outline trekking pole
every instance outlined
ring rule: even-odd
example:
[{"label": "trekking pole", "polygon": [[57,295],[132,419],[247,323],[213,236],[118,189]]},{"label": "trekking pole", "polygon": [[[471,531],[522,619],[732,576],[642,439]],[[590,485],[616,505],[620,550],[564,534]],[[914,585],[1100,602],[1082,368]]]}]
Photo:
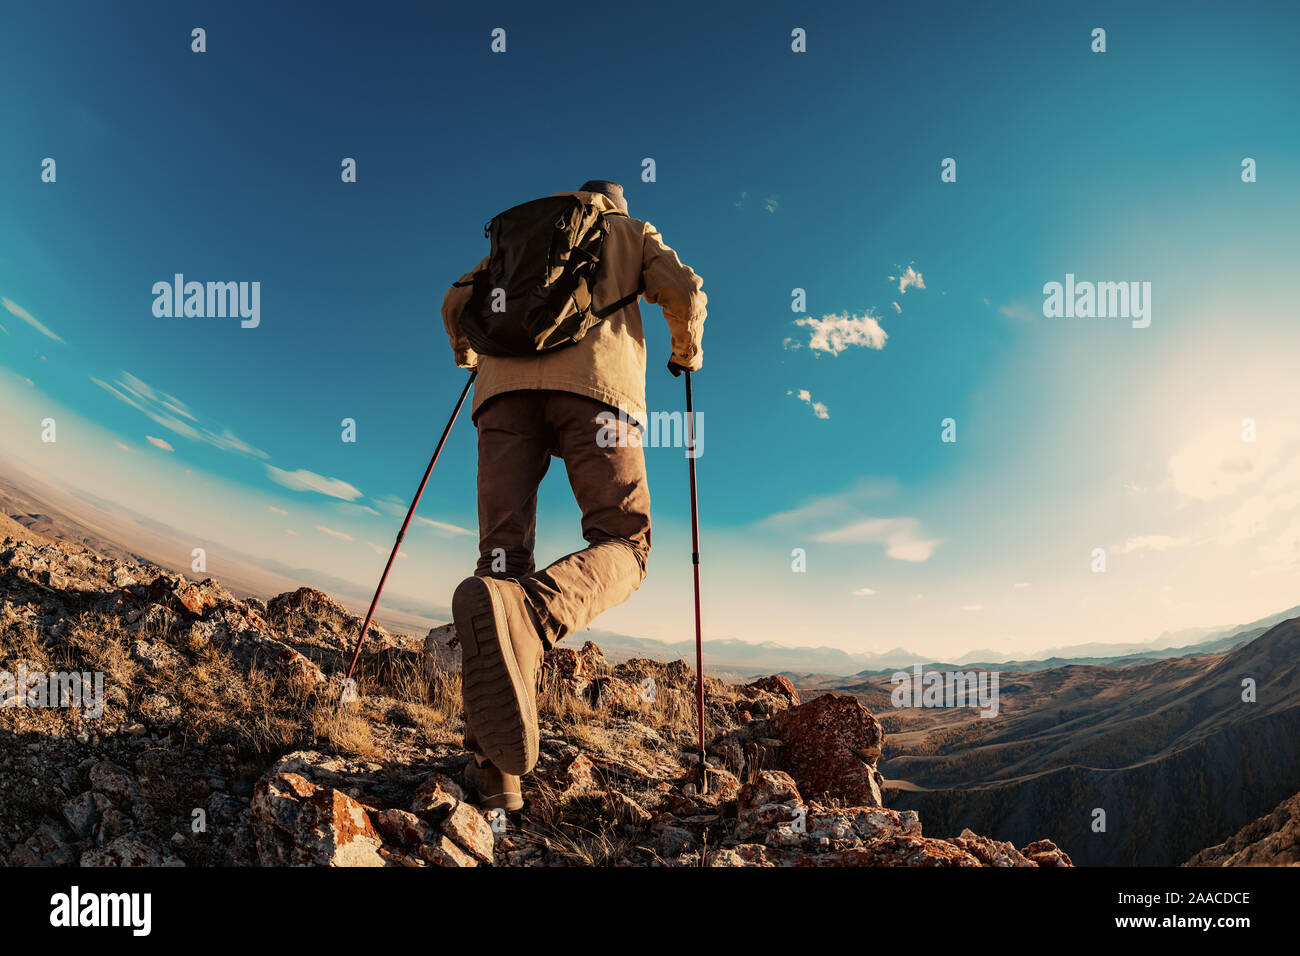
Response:
[{"label": "trekking pole", "polygon": [[698,754],[700,770],[699,793],[704,794],[708,793],[708,785],[705,746],[705,722],[700,591],[698,513],[697,498],[692,388],[690,370],[685,370],[686,407],[686,430],[690,493],[695,624],[697,677],[696,686],[698,725]]},{"label": "trekking pole", "polygon": [[476,368],[469,377],[429,462],[396,539],[362,626],[353,656],[343,683],[343,688],[338,704],[342,705],[356,699],[356,686],[352,678],[365,638],[382,590],[427,483],[477,374]]}]

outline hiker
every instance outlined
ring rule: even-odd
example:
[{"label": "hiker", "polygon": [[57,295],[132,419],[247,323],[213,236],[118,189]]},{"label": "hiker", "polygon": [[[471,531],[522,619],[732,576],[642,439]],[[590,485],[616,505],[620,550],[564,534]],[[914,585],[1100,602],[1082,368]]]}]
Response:
[{"label": "hiker", "polygon": [[[594,179],[578,189],[506,211],[491,223],[494,250],[504,249],[494,263],[489,255],[447,291],[441,311],[458,367],[477,370],[472,415],[478,434],[479,560],[474,574],[457,587],[451,605],[461,649],[467,747],[475,754],[465,773],[484,809],[523,807],[520,779],[538,760],[537,696],[544,653],[569,634],[584,629],[600,613],[627,600],[645,578],[651,541],[650,500],[641,442],[596,442],[610,410],[622,406],[635,427],[645,430],[646,349],[637,299],[661,306],[670,330],[671,354],[667,367],[675,376],[702,368],[701,337],[707,302],[700,279],[664,242],[653,225],[630,217],[620,184]],[[536,571],[534,560],[537,490],[553,456],[562,459],[582,518],[582,533],[589,546]],[[563,303],[521,334],[517,317],[510,319],[512,276],[502,274],[506,262],[519,272],[530,251],[549,248],[540,271],[555,264],[556,235],[568,256],[566,268],[583,276]],[[571,207],[574,215],[533,229],[543,242],[524,242],[529,210]],[[584,224],[566,234],[559,229],[580,217]],[[537,343],[562,345],[537,352]]]}]

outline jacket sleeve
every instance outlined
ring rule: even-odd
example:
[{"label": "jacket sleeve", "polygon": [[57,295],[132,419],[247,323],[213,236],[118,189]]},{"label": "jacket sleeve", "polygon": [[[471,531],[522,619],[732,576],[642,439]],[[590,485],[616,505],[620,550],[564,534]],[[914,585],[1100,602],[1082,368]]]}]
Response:
[{"label": "jacket sleeve", "polygon": [[473,351],[460,326],[459,318],[471,294],[472,289],[469,283],[474,273],[486,267],[488,257],[484,257],[475,268],[458,279],[456,284],[449,288],[444,296],[442,307],[442,316],[456,363],[460,368],[471,369],[477,367],[478,355]]},{"label": "jacket sleeve", "polygon": [[673,249],[665,245],[658,230],[647,221],[643,229],[642,266],[645,299],[648,303],[660,305],[669,327],[673,361],[682,367],[694,371],[702,367],[702,329],[706,316],[707,297],[702,290],[702,279],[691,269],[682,263]]}]

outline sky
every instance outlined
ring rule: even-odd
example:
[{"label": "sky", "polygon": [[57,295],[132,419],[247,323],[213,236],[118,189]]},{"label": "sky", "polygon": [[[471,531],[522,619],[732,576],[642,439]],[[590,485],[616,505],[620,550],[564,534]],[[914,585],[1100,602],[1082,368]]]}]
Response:
[{"label": "sky", "polygon": [[[0,450],[46,475],[240,552],[372,587],[466,374],[454,366],[438,313],[444,289],[488,251],[481,225],[506,207],[599,177],[623,183],[632,216],[650,220],[703,280],[710,307],[694,398],[704,420],[699,471],[705,637],[879,652],[894,647],[951,658],[980,648],[1008,656],[1076,642],[1148,640],[1176,628],[1242,623],[1300,603],[1300,341],[1294,284],[1300,253],[1300,65],[1292,46],[1300,14],[1292,4],[940,4],[746,7],[506,5],[452,11],[425,5],[94,4],[16,7],[3,14],[0,118]],[[443,607],[476,556],[475,438],[467,415],[452,432],[388,588]],[[693,637],[686,458],[680,448],[647,449],[654,529],[648,579],[596,628],[676,641]],[[153,287],[179,272],[191,281],[260,282],[259,320],[155,316]],[[1067,278],[1149,288],[1147,318],[1047,316],[1044,287]],[[560,468],[551,469],[540,498],[539,565],[581,547],[577,510]],[[683,384],[664,371],[669,339],[658,309],[644,304],[650,410],[680,410]],[[206,53],[191,51],[193,28],[206,30]],[[356,182],[341,181],[343,159],[356,160]],[[505,29],[505,52],[492,53],[493,29]],[[57,441],[42,441],[44,419],[55,419]]]}]

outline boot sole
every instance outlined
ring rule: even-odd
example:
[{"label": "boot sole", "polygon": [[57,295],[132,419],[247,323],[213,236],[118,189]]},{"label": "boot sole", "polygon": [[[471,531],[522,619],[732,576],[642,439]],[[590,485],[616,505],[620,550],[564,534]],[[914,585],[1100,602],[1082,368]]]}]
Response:
[{"label": "boot sole", "polygon": [[461,583],[453,597],[453,615],[462,647],[462,673],[463,695],[467,716],[483,753],[502,771],[519,776],[530,771],[538,759],[539,743],[535,705],[523,679],[505,626],[506,616],[499,594],[486,578],[471,578]]}]

